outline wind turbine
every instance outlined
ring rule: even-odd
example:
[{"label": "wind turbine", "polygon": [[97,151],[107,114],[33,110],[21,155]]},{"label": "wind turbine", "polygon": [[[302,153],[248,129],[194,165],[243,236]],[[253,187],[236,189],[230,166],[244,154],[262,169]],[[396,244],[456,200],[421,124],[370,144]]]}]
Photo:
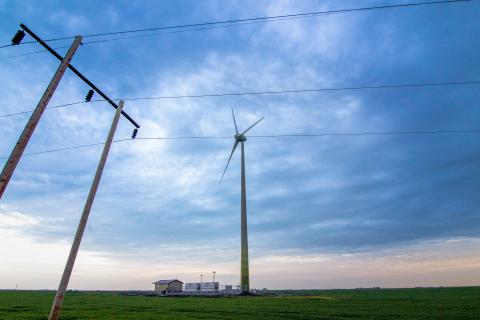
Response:
[{"label": "wind turbine", "polygon": [[236,133],[234,134],[235,141],[230,155],[220,181],[222,181],[228,167],[230,161],[239,143],[241,146],[241,259],[240,282],[240,289],[242,293],[249,293],[250,286],[249,283],[249,274],[248,251],[247,217],[246,196],[245,164],[244,149],[244,144],[247,139],[244,135],[264,118],[263,117],[255,122],[243,132],[239,134],[234,113],[232,108],[232,115]]}]

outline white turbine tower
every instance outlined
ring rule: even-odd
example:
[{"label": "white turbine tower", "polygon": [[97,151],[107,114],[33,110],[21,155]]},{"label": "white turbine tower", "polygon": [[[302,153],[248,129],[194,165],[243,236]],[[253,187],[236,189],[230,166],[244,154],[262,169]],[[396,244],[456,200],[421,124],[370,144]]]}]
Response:
[{"label": "white turbine tower", "polygon": [[240,134],[238,130],[233,110],[232,108],[232,115],[236,133],[234,134],[235,141],[228,161],[221,178],[220,182],[222,181],[234,152],[239,144],[241,145],[241,258],[240,281],[240,289],[242,293],[249,293],[250,289],[249,280],[248,245],[247,220],[246,193],[245,166],[244,147],[244,143],[247,139],[244,135],[264,118],[262,117]]}]

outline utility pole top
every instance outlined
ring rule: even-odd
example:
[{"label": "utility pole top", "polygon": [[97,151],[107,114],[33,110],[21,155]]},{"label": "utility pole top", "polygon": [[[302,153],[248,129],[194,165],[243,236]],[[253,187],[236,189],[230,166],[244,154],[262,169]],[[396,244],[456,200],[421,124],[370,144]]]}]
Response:
[{"label": "utility pole top", "polygon": [[[118,105],[88,79],[73,66],[69,63],[68,68],[72,71],[82,80],[109,103],[111,105],[116,109],[118,108]],[[27,26],[21,22],[20,27],[31,36],[48,51],[54,55],[58,59],[61,61],[63,60],[62,56],[59,54],[52,48],[43,40],[27,27]],[[130,121],[136,128],[140,128],[140,125],[129,116],[126,112],[122,110],[122,115]],[[75,36],[78,37],[83,38],[80,36]]]}]

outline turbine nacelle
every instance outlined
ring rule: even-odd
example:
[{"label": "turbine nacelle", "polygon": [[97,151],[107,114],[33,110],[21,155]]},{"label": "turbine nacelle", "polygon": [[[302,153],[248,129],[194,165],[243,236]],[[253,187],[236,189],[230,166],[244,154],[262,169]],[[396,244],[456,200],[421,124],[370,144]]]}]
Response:
[{"label": "turbine nacelle", "polygon": [[238,142],[245,142],[247,140],[246,136],[242,135],[244,134],[238,134],[238,133],[234,135],[235,141]]}]

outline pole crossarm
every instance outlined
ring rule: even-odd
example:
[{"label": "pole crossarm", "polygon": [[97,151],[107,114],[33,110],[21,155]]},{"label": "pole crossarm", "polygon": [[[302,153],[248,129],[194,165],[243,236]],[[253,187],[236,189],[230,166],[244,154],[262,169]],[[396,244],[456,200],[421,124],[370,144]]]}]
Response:
[{"label": "pole crossarm", "polygon": [[[111,105],[116,109],[118,108],[118,105],[96,86],[81,73],[73,66],[69,63],[68,68],[71,70],[82,80],[107,101]],[[59,54],[52,48],[43,40],[27,27],[27,26],[21,22],[20,27],[37,41],[47,50],[51,53],[58,59],[61,61],[63,60],[62,56]],[[130,121],[136,128],[140,128],[140,125],[134,120],[124,111],[122,109],[122,115]]]}]

